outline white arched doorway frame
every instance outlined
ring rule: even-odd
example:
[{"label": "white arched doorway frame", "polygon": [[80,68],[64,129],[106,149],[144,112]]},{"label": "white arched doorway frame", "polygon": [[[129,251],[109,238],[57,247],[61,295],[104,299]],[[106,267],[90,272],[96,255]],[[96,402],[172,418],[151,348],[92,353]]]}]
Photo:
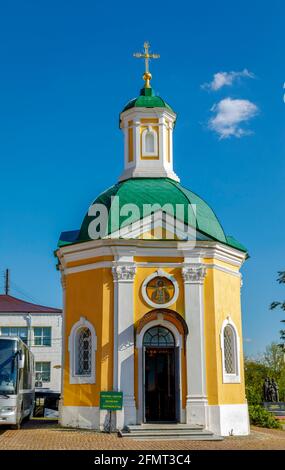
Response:
[{"label": "white arched doorway frame", "polygon": [[161,326],[166,328],[173,334],[175,342],[175,347],[179,347],[178,362],[177,367],[178,365],[179,376],[179,421],[183,423],[182,400],[182,376],[181,365],[182,361],[183,337],[179,332],[174,324],[169,321],[162,318],[158,318],[151,321],[144,325],[140,332],[136,336],[136,347],[138,351],[138,409],[137,420],[138,424],[142,424],[145,420],[144,397],[144,356],[143,339],[146,332],[153,327]]}]

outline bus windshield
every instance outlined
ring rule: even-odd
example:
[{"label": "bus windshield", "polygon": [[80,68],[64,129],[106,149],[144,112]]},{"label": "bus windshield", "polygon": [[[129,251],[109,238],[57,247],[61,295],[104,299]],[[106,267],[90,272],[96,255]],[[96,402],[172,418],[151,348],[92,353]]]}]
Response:
[{"label": "bus windshield", "polygon": [[15,340],[3,339],[0,338],[0,394],[8,395],[16,393],[17,379],[17,355],[15,349]]}]

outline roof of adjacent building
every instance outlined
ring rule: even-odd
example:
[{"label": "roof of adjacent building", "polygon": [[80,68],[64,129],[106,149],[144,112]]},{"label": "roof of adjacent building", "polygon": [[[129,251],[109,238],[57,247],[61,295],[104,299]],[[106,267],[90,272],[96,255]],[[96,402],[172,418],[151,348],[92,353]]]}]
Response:
[{"label": "roof of adjacent building", "polygon": [[151,87],[149,88],[145,88],[145,87],[141,89],[140,94],[139,96],[129,101],[125,106],[122,111],[123,112],[135,107],[139,107],[152,108],[157,107],[162,108],[166,108],[172,112],[174,112],[172,108],[159,96],[156,96],[155,92]]},{"label": "roof of adjacent building", "polygon": [[[146,217],[153,212],[152,205],[158,204],[162,207],[168,204],[172,205],[174,213],[170,214],[180,218],[181,214],[176,214],[176,209],[177,205],[184,205],[184,223],[196,228],[200,232],[211,240],[218,241],[242,251],[247,252],[246,248],[232,237],[225,234],[221,224],[214,212],[206,202],[200,197],[177,182],[169,178],[133,178],[117,183],[105,191],[96,198],[93,204],[101,204],[105,206],[109,213],[108,226],[106,232],[106,236],[114,232],[128,224],[128,219],[129,215],[122,217],[120,209],[126,204],[134,204],[139,208],[140,218]],[[96,216],[91,216],[87,213],[84,218],[80,231],[62,232],[59,242],[59,246],[69,245],[75,243],[89,241],[90,239],[88,229],[91,222]],[[118,226],[114,226],[114,220],[111,227],[110,210],[114,196],[119,196],[118,200],[119,204],[119,215]],[[150,214],[146,213],[146,205],[149,205]],[[191,205],[196,208],[196,215],[191,207]]]},{"label": "roof of adjacent building", "polygon": [[49,307],[28,302],[18,298],[8,295],[0,295],[0,312],[3,313],[62,313],[61,309]]}]

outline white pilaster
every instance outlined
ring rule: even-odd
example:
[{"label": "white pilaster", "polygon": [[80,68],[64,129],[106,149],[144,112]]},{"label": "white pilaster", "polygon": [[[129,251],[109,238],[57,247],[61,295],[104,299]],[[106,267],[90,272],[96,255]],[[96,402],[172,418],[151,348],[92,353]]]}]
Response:
[{"label": "white pilaster", "polygon": [[59,402],[59,421],[62,426],[63,424],[63,414],[64,392],[64,385],[65,363],[65,356],[66,334],[66,319],[65,315],[66,301],[66,276],[62,270],[61,273],[62,296],[62,302],[63,306],[62,311],[62,339],[61,362],[61,394]]},{"label": "white pilaster", "polygon": [[118,430],[129,424],[136,424],[136,409],[134,393],[134,312],[133,287],[136,268],[131,256],[130,261],[124,264],[118,259],[115,263],[112,269],[114,284],[114,347],[113,370],[113,390],[123,392],[123,411],[116,411],[116,426]]},{"label": "white pilaster", "polygon": [[182,270],[182,274],[184,281],[185,311],[185,319],[189,329],[189,333],[187,337],[186,348],[187,374],[186,420],[186,424],[199,424],[205,426],[208,424],[208,405],[206,387],[206,371],[205,356],[204,333],[204,316],[203,293],[203,286],[206,270],[202,264],[185,264]]}]

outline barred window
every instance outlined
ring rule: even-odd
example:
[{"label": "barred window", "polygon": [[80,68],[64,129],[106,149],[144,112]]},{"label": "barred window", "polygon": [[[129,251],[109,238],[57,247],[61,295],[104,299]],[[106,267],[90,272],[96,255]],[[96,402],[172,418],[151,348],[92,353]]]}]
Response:
[{"label": "barred window", "polygon": [[236,374],[236,362],[235,353],[236,355],[235,348],[235,334],[232,327],[228,324],[224,329],[224,364],[225,372],[228,374]]},{"label": "barred window", "polygon": [[80,319],[72,326],[68,342],[68,348],[70,355],[70,372],[69,379],[71,384],[88,384],[96,383],[96,361],[97,339],[94,325],[84,317],[80,317]]},{"label": "barred window", "polygon": [[87,376],[91,375],[92,348],[92,344],[91,333],[89,328],[85,327],[79,329],[77,336],[77,366],[76,375]]}]

